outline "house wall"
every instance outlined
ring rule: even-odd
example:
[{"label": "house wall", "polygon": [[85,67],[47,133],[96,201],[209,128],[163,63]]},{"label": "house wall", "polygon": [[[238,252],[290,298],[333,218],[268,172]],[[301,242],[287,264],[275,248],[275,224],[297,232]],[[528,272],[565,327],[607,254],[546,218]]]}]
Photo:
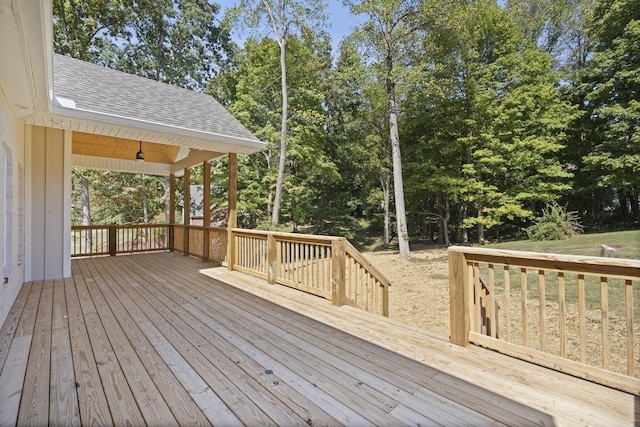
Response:
[{"label": "house wall", "polygon": [[71,190],[71,131],[30,125],[27,129],[27,154],[29,175],[27,206],[30,217],[28,221],[30,225],[27,250],[29,267],[25,275],[27,281],[53,279],[71,276],[70,260],[71,206],[70,200]]},{"label": "house wall", "polygon": [[16,121],[3,92],[0,89],[0,149],[2,156],[0,163],[0,265],[2,272],[0,287],[0,326],[4,322],[24,281],[25,259],[25,211],[24,194],[25,168],[24,145],[24,126]]}]

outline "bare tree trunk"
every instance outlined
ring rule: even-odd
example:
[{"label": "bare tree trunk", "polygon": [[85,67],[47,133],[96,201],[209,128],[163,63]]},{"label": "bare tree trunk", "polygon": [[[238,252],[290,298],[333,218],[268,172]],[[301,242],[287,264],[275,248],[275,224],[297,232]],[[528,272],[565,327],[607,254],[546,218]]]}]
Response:
[{"label": "bare tree trunk", "polygon": [[281,83],[282,99],[281,137],[280,146],[280,153],[278,167],[278,173],[276,186],[275,197],[273,204],[272,217],[272,226],[279,226],[279,219],[282,196],[282,192],[284,176],[286,156],[287,123],[288,107],[287,78],[287,71],[285,58],[286,48],[286,39],[282,38],[278,42],[280,49]]},{"label": "bare tree trunk", "polygon": [[484,232],[485,230],[484,225],[482,221],[484,212],[484,202],[479,200],[478,205],[478,210],[477,217],[479,220],[477,224],[478,239],[479,243],[484,243],[485,241],[485,236]]},{"label": "bare tree trunk", "polygon": [[463,225],[465,220],[467,216],[467,203],[461,202],[459,209],[459,240],[464,244],[468,244],[468,231]]},{"label": "bare tree trunk", "polygon": [[292,227],[292,231],[295,233],[299,232],[298,231],[298,226],[296,216],[296,202],[295,197],[292,197],[291,202],[291,211]]},{"label": "bare tree trunk", "polygon": [[[89,183],[87,178],[85,175],[81,175],[81,192],[82,214],[82,225],[87,226],[92,224],[92,221],[90,211],[90,202]],[[84,243],[84,252],[91,252],[92,246],[92,230],[88,230],[85,234]]]},{"label": "bare tree trunk", "polygon": [[394,197],[396,212],[397,233],[400,257],[407,260],[410,256],[404,196],[402,169],[402,164],[398,126],[397,105],[395,95],[395,84],[390,77],[387,81],[387,94],[389,106],[389,121],[392,151]]},{"label": "bare tree trunk", "polygon": [[389,216],[390,194],[390,174],[384,171],[381,175],[381,182],[383,193],[383,203],[384,235],[384,241],[385,245],[390,245],[390,220]]},{"label": "bare tree trunk", "polygon": [[448,228],[449,221],[451,216],[450,209],[449,198],[445,197],[444,214],[442,222],[443,222],[443,230],[444,244],[447,246],[451,246],[451,242],[449,237]]},{"label": "bare tree trunk", "polygon": [[142,192],[143,210],[143,222],[144,224],[148,224],[149,220],[148,213],[148,201],[146,187],[146,178],[144,174],[142,176],[142,181],[141,188]]},{"label": "bare tree trunk", "polygon": [[169,176],[166,176],[163,181],[163,189],[165,197],[165,222],[169,222],[170,214],[170,198],[169,194],[170,188],[170,180]]},{"label": "bare tree trunk", "polygon": [[398,123],[398,108],[395,91],[396,85],[393,75],[394,66],[393,55],[393,45],[392,34],[393,30],[391,21],[387,21],[385,27],[384,33],[386,48],[385,58],[386,72],[386,92],[389,110],[389,123],[392,153],[393,175],[394,197],[396,212],[397,233],[400,258],[407,260],[410,256],[403,185],[402,164]]}]

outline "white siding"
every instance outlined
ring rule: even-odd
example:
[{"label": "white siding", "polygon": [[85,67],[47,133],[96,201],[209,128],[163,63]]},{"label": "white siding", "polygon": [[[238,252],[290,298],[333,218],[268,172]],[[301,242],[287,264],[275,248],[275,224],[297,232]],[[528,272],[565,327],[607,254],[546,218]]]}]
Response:
[{"label": "white siding", "polygon": [[0,166],[0,265],[2,272],[0,287],[0,325],[4,323],[10,309],[24,281],[25,238],[24,201],[24,126],[15,120],[4,94],[0,90],[0,149],[3,159]]},{"label": "white siding", "polygon": [[31,129],[30,153],[31,166],[30,199],[31,225],[30,248],[30,269],[29,280],[55,279],[70,276],[70,231],[71,139],[64,130],[34,126]]}]

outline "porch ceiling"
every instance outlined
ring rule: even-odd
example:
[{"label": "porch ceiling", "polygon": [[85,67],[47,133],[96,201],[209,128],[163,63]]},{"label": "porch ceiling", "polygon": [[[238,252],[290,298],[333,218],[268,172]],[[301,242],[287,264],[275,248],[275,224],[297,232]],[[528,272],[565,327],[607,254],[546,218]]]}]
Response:
[{"label": "porch ceiling", "polygon": [[[72,153],[74,154],[128,160],[134,159],[140,147],[140,142],[135,140],[130,139],[91,134],[82,132],[74,132],[72,139]],[[145,161],[154,163],[173,164],[177,159],[180,148],[176,146],[147,142],[143,142],[142,148],[145,155]]]},{"label": "porch ceiling", "polygon": [[[93,134],[82,132],[72,132],[72,166],[98,169],[105,169],[123,172],[165,175],[172,173],[180,175],[184,169],[221,157],[227,154],[211,151],[192,149],[142,140],[137,140]],[[136,154],[140,148],[142,142],[142,150],[145,156],[145,162],[135,162]]]}]

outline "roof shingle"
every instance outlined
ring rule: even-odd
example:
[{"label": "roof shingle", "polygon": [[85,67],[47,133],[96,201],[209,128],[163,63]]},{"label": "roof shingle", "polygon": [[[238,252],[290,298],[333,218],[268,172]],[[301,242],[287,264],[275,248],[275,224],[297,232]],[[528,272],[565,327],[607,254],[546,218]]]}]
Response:
[{"label": "roof shingle", "polygon": [[75,108],[152,123],[172,126],[195,131],[259,142],[257,138],[248,130],[230,113],[211,96],[122,72],[61,55],[53,55],[54,73],[54,96],[74,101]]}]

